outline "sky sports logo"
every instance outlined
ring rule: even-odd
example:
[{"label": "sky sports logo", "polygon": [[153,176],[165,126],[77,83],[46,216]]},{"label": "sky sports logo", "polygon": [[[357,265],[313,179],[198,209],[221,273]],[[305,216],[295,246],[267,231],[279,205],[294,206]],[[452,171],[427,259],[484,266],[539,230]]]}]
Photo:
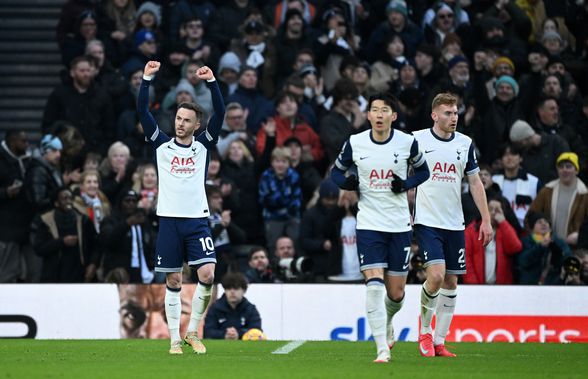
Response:
[{"label": "sky sports logo", "polygon": [[588,342],[588,316],[536,316],[514,315],[454,315],[447,341],[452,342],[550,342],[558,343],[579,342]]}]

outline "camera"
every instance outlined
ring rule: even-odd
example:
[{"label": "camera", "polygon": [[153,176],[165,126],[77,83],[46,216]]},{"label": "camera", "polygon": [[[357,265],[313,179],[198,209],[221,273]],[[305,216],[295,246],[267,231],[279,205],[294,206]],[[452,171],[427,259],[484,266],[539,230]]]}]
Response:
[{"label": "camera", "polygon": [[301,275],[306,275],[311,273],[314,266],[314,263],[311,258],[305,257],[293,257],[291,258],[283,258],[278,261],[278,266],[280,270],[284,275],[286,279],[294,279]]}]

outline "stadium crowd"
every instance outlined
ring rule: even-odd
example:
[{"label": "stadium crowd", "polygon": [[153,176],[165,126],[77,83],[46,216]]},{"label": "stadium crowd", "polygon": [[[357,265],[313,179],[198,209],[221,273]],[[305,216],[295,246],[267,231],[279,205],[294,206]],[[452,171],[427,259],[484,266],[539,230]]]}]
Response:
[{"label": "stadium crowd", "polygon": [[[157,179],[152,147],[145,141],[135,108],[145,62],[158,59],[163,63],[150,92],[150,108],[163,132],[173,136],[175,108],[184,101],[197,102],[208,119],[213,111],[210,93],[195,73],[203,65],[213,68],[226,103],[225,122],[207,172],[209,219],[219,260],[216,277],[220,280],[224,273],[242,271],[250,282],[358,282],[361,278],[355,243],[355,221],[358,193],[340,190],[327,175],[348,136],[367,129],[365,111],[370,94],[388,91],[398,99],[394,127],[407,133],[431,127],[431,100],[438,92],[450,92],[459,96],[459,130],[475,141],[495,236],[486,248],[477,238],[480,218],[466,184],[463,188],[467,263],[466,284],[588,284],[588,62],[588,3],[583,0],[316,0],[236,0],[213,1],[68,0],[63,7],[56,33],[64,67],[60,85],[49,95],[40,127],[43,135],[38,148],[32,149],[25,131],[8,131],[0,148],[0,282],[70,282],[162,283],[165,278],[153,272],[155,258]],[[425,279],[417,244],[413,244],[409,283],[422,283]]]}]

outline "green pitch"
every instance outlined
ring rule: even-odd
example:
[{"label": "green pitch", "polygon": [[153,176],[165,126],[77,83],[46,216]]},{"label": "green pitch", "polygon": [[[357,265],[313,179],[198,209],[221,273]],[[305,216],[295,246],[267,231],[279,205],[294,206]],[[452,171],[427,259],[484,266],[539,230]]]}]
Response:
[{"label": "green pitch", "polygon": [[229,379],[264,378],[280,379],[349,378],[451,378],[585,378],[588,371],[588,344],[508,344],[504,343],[486,344],[461,343],[449,345],[459,358],[423,358],[418,355],[416,343],[399,343],[393,348],[391,364],[374,364],[375,352],[374,344],[370,342],[308,342],[286,355],[271,354],[287,342],[267,341],[205,341],[209,353],[203,356],[194,355],[188,345],[184,349],[184,354],[180,356],[167,355],[168,341],[159,340],[0,340],[0,378],[22,379],[37,378],[100,378],[113,379],[117,378],[164,379],[168,378]]}]

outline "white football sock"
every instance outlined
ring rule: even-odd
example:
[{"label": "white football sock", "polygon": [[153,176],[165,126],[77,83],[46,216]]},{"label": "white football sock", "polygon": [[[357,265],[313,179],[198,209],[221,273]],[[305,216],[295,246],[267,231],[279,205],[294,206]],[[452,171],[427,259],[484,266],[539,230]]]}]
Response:
[{"label": "white football sock", "polygon": [[199,324],[205,312],[211,298],[212,284],[207,284],[199,282],[193,296],[192,303],[192,310],[188,327],[187,332],[197,332]]},{"label": "white football sock", "polygon": [[394,301],[387,296],[385,296],[385,305],[387,316],[387,341],[388,345],[394,342],[392,339],[394,334],[393,323],[393,316],[402,308],[404,300],[404,294],[402,298],[399,302]]},{"label": "white football sock", "polygon": [[181,288],[175,289],[171,289],[168,287],[166,287],[165,299],[165,312],[167,320],[170,337],[172,343],[176,341],[181,341],[180,334],[180,321],[182,308],[181,305],[181,298],[180,296]]},{"label": "white football sock", "polygon": [[376,343],[378,353],[389,350],[386,341],[386,311],[384,301],[386,294],[384,283],[380,280],[375,280],[371,279],[366,284],[366,309],[368,322],[369,324]]},{"label": "white football sock", "polygon": [[426,291],[426,282],[424,282],[421,291],[421,320],[420,334],[428,334],[432,333],[431,323],[433,315],[434,315],[438,297],[439,292],[431,294]]},{"label": "white football sock", "polygon": [[439,299],[436,310],[436,326],[434,336],[434,345],[444,344],[446,336],[449,330],[454,312],[456,302],[457,290],[440,289],[439,294]]}]

